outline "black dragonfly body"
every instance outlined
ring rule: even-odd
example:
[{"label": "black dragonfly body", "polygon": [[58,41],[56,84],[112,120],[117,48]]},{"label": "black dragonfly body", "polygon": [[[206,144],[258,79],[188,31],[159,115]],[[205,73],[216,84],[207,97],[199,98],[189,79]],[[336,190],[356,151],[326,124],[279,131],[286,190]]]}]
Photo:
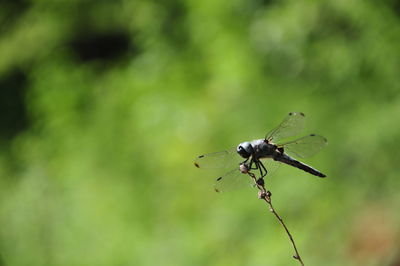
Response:
[{"label": "black dragonfly body", "polygon": [[317,134],[312,134],[290,141],[282,142],[283,139],[298,135],[302,130],[304,126],[305,117],[303,113],[299,112],[290,112],[280,125],[267,134],[265,138],[241,143],[236,148],[220,152],[207,154],[198,156],[195,161],[195,166],[199,168],[232,168],[234,169],[221,176],[216,179],[215,190],[219,192],[228,188],[236,183],[239,184],[244,178],[239,175],[245,173],[251,170],[257,170],[261,173],[259,179],[263,179],[269,173],[275,169],[281,163],[287,164],[300,169],[318,177],[326,177],[326,175],[315,169],[293,158],[295,157],[302,158],[311,157],[323,148],[327,143],[327,139]]}]

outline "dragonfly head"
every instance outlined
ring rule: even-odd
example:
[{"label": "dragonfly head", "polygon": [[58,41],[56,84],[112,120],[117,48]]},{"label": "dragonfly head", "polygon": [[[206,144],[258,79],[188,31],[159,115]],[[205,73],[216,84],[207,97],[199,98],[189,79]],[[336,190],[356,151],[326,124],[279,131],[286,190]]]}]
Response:
[{"label": "dragonfly head", "polygon": [[253,154],[253,148],[250,142],[242,142],[244,143],[240,143],[237,148],[237,151],[240,156],[247,159],[248,158]]}]

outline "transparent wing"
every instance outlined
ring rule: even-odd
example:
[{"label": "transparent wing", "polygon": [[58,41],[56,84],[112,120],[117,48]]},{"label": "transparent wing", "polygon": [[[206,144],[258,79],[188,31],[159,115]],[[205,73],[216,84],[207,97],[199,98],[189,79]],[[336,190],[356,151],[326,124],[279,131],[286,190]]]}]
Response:
[{"label": "transparent wing", "polygon": [[[251,187],[255,187],[254,182],[249,175],[241,173],[239,170],[239,167],[236,168],[219,177],[215,181],[214,188],[216,192],[225,192],[241,188],[246,186]],[[277,162],[272,159],[263,159],[262,162],[268,172],[266,177],[268,178],[274,174],[281,164],[281,163]],[[259,175],[258,170],[251,170],[258,178]]]},{"label": "transparent wing", "polygon": [[241,173],[239,169],[240,163],[245,160],[237,153],[236,148],[232,148],[225,151],[218,152],[201,155],[196,158],[194,163],[197,168],[204,169],[210,169],[208,170],[217,169],[233,169],[226,173],[217,177],[215,180],[214,187],[215,191],[220,192],[224,192],[238,188],[251,185],[251,180],[249,176]]},{"label": "transparent wing", "polygon": [[[261,161],[267,170],[267,173],[266,178],[268,178],[272,176],[277,171],[281,164],[280,162],[276,161],[271,158],[267,158],[265,159],[261,159]],[[254,173],[256,173],[254,169],[253,172]]]},{"label": "transparent wing", "polygon": [[265,139],[272,142],[273,143],[278,143],[279,140],[290,137],[298,135],[302,130],[304,127],[305,117],[303,113],[299,112],[290,112],[286,117],[281,123],[280,125],[267,134]]},{"label": "transparent wing", "polygon": [[225,192],[240,188],[246,186],[251,187],[253,183],[250,176],[246,174],[241,173],[239,170],[239,165],[238,167],[217,178],[216,179],[214,185],[214,190],[217,192]]},{"label": "transparent wing", "polygon": [[312,156],[319,152],[323,147],[327,145],[327,139],[324,137],[319,135],[311,134],[312,135],[305,136],[296,140],[291,141],[280,145],[280,146],[284,148],[284,152],[291,156],[302,158],[307,158]]},{"label": "transparent wing", "polygon": [[236,148],[232,148],[225,151],[218,152],[201,155],[196,157],[196,158],[194,163],[196,167],[203,169],[220,169],[218,168],[233,169],[238,168],[241,161],[244,159],[240,157],[236,151]]}]

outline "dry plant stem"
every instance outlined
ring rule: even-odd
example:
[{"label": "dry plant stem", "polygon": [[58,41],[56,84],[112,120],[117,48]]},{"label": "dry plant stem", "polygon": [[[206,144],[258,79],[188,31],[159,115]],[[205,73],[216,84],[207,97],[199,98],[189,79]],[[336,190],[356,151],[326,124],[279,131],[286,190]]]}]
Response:
[{"label": "dry plant stem", "polygon": [[295,251],[295,255],[292,257],[297,260],[298,260],[301,265],[304,266],[304,264],[299,254],[294,240],[292,236],[287,227],[280,216],[277,213],[273,207],[271,197],[271,192],[266,190],[263,182],[259,182],[254,174],[248,171],[248,175],[252,178],[260,192],[259,193],[259,198],[264,200],[269,206],[270,211],[272,212],[279,221],[280,223],[284,228],[288,236],[289,237]]}]

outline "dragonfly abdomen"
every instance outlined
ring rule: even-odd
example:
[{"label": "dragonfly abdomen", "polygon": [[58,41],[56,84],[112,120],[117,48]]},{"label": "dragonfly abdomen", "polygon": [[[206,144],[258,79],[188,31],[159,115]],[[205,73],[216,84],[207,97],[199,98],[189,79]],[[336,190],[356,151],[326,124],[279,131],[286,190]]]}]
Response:
[{"label": "dragonfly abdomen", "polygon": [[309,173],[319,177],[326,177],[326,175],[317,170],[313,168],[312,167],[300,162],[289,156],[285,154],[281,154],[280,156],[275,156],[274,159],[283,163],[293,166],[302,170]]}]

